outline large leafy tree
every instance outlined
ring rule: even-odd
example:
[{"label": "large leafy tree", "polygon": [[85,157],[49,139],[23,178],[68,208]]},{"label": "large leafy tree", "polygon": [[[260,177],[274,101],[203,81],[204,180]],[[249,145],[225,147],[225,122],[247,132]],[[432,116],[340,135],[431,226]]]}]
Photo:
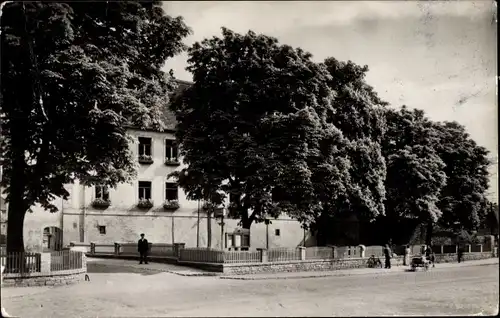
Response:
[{"label": "large leafy tree", "polygon": [[322,116],[323,133],[321,137],[319,148],[320,156],[311,158],[310,165],[313,176],[315,198],[321,207],[310,222],[318,232],[318,239],[326,242],[332,227],[332,222],[354,215],[360,220],[372,220],[376,217],[384,214],[384,205],[385,193],[384,182],[386,175],[385,161],[380,146],[385,130],[385,122],[383,107],[388,104],[381,100],[371,86],[366,82],[365,77],[368,70],[368,66],[360,66],[350,61],[346,62],[339,61],[334,58],[327,58],[324,63],[332,77],[328,81],[328,85],[335,93],[335,97],[332,102],[332,109]]},{"label": "large leafy tree", "polygon": [[189,50],[188,70],[193,74],[193,84],[171,106],[177,117],[177,129],[176,136],[181,145],[181,154],[188,167],[178,174],[180,186],[184,188],[190,198],[208,200],[215,204],[220,204],[229,192],[231,199],[230,217],[241,219],[242,228],[250,228],[252,223],[278,216],[282,212],[301,215],[309,213],[312,194],[311,172],[308,165],[308,157],[316,151],[321,127],[319,113],[331,112],[332,93],[327,84],[329,74],[325,67],[312,62],[310,54],[286,45],[280,45],[276,39],[250,31],[242,35],[223,28],[221,37],[214,37],[194,44]]},{"label": "large leafy tree", "polygon": [[427,232],[426,242],[430,244],[433,226],[443,214],[438,206],[441,193],[446,184],[445,164],[434,147],[439,141],[439,135],[434,127],[434,123],[425,117],[424,111],[418,110],[411,110],[404,107],[400,110],[386,109],[387,130],[383,143],[383,151],[387,165],[387,176],[385,184],[387,193],[386,208],[387,217],[395,219],[406,218],[417,219],[419,223],[427,226]]},{"label": "large leafy tree", "polygon": [[445,164],[444,171],[447,177],[447,185],[442,189],[438,206],[443,214],[440,220],[440,225],[446,228],[455,230],[457,231],[461,229],[469,230],[477,230],[480,223],[481,215],[482,211],[487,211],[487,195],[489,175],[488,170],[490,163],[488,156],[488,150],[481,146],[477,145],[475,141],[471,139],[464,126],[454,122],[445,122],[441,123],[436,123],[434,129],[438,132],[439,140],[434,146],[436,151]]},{"label": "large leafy tree", "polygon": [[171,77],[160,71],[165,60],[183,50],[182,40],[190,31],[180,18],[166,16],[159,1],[138,2],[69,2],[65,3],[19,2],[6,4],[1,21],[2,144],[3,185],[9,202],[9,218],[7,252],[24,251],[23,224],[26,211],[36,203],[51,211],[57,210],[52,201],[56,196],[68,198],[64,185],[78,179],[88,185],[103,183],[110,186],[127,181],[135,174],[135,164],[128,147],[127,126],[162,128],[161,114],[168,101],[168,95],[175,88]]}]

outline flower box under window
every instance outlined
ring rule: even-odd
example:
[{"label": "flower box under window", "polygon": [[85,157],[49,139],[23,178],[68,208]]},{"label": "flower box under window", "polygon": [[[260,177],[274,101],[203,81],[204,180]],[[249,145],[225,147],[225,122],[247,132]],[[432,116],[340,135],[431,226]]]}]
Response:
[{"label": "flower box under window", "polygon": [[138,208],[143,209],[149,209],[153,207],[154,205],[152,200],[150,199],[140,199],[137,205]]},{"label": "flower box under window", "polygon": [[169,200],[165,201],[163,206],[165,210],[177,210],[180,206],[178,201],[176,200]]},{"label": "flower box under window", "polygon": [[166,158],[165,161],[165,165],[170,166],[179,166],[180,164],[179,160],[176,158]]},{"label": "flower box under window", "polygon": [[92,203],[92,206],[95,208],[104,209],[109,207],[110,206],[110,202],[109,198],[108,200],[100,198],[96,198]]},{"label": "flower box under window", "polygon": [[140,164],[152,164],[154,161],[151,155],[139,155],[138,160]]}]

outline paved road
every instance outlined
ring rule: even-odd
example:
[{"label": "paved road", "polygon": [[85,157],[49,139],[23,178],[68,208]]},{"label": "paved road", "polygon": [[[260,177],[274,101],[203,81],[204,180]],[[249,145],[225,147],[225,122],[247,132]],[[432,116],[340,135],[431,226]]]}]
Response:
[{"label": "paved road", "polygon": [[498,313],[499,293],[499,265],[436,269],[426,272],[398,272],[382,275],[364,275],[300,279],[247,281],[241,280],[225,280],[214,277],[184,277],[169,273],[157,273],[130,267],[125,264],[103,267],[90,264],[91,282],[59,287],[15,288],[2,289],[2,305],[10,314],[28,318],[35,317],[118,317],[215,316],[361,316],[396,315],[468,315],[479,314],[492,315]]}]

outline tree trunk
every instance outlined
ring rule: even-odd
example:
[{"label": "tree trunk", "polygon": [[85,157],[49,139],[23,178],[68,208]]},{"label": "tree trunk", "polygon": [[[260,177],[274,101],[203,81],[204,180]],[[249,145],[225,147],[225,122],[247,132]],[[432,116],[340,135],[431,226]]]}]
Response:
[{"label": "tree trunk", "polygon": [[[27,208],[23,201],[23,197],[24,193],[22,185],[15,185],[20,181],[13,181],[11,184],[11,192],[8,210],[7,233],[7,253],[6,272],[22,272],[25,265],[23,261],[16,260],[15,255],[19,256],[20,253],[24,253],[24,244],[23,233],[24,221]],[[22,190],[18,190],[20,186]],[[17,191],[14,189],[17,187]]]},{"label": "tree trunk", "polygon": [[211,208],[207,210],[207,247],[210,248],[211,248],[212,238],[212,215],[213,209]]},{"label": "tree trunk", "polygon": [[431,246],[433,233],[433,223],[434,222],[430,221],[427,223],[426,234],[426,244],[427,246]]}]

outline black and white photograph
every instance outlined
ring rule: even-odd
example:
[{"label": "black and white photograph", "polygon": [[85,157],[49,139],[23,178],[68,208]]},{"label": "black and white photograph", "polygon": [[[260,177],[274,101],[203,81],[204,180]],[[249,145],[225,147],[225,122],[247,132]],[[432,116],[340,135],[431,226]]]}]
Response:
[{"label": "black and white photograph", "polygon": [[498,111],[497,2],[490,0],[296,1],[0,1],[0,213],[1,317],[33,318],[160,317],[344,317],[421,316],[493,316],[499,314]]}]

